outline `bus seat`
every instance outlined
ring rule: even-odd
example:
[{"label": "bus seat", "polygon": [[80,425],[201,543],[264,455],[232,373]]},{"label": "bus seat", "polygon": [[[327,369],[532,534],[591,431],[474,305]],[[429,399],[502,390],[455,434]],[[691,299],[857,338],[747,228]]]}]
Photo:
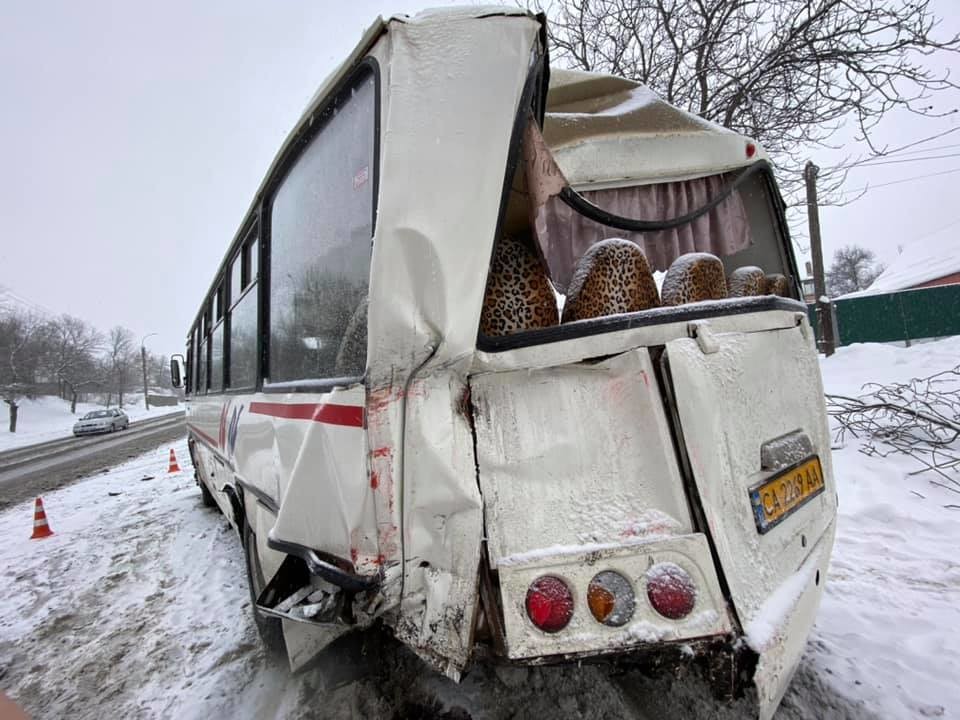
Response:
[{"label": "bus seat", "polygon": [[727,298],[726,280],[722,262],[717,256],[707,253],[689,253],[680,256],[673,262],[665,275],[661,290],[661,300],[663,305],[672,306],[708,300],[718,300]]},{"label": "bus seat", "polygon": [[556,296],[544,264],[534,251],[519,239],[504,236],[496,244],[487,283],[480,321],[480,332],[486,336],[502,336],[533,329],[554,326],[560,323]]},{"label": "bus seat", "polygon": [[642,250],[637,244],[625,239],[611,238],[599,242],[591,246],[576,263],[564,307],[562,322],[568,322],[610,315],[640,311],[660,306],[659,296],[650,267]]},{"label": "bus seat", "polygon": [[766,294],[766,276],[761,268],[754,266],[745,266],[736,269],[731,273],[727,281],[729,297],[757,296]]},{"label": "bus seat", "polygon": [[789,282],[783,274],[768,274],[765,278],[765,287],[764,294],[771,295],[775,295],[783,297],[791,297]]}]

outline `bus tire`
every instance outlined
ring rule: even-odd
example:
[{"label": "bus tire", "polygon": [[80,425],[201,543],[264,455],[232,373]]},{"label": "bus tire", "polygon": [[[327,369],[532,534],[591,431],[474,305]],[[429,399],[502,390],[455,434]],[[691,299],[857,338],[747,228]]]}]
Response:
[{"label": "bus tire", "polygon": [[251,606],[254,620],[259,634],[266,648],[272,653],[279,655],[285,653],[285,645],[283,637],[282,624],[281,619],[264,614],[257,609],[257,600],[266,583],[263,576],[256,548],[256,537],[251,528],[249,522],[243,522],[243,543],[245,558],[245,563]]},{"label": "bus tire", "polygon": [[216,506],[216,502],[212,494],[203,481],[199,479],[198,484],[201,491],[201,498],[204,507],[211,508]]}]

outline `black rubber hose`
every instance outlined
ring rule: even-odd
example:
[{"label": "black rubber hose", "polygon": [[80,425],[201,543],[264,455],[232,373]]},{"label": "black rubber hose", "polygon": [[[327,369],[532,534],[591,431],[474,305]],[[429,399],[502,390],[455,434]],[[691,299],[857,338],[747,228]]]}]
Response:
[{"label": "black rubber hose", "polygon": [[672,229],[688,224],[710,211],[722,202],[750,177],[760,171],[769,170],[769,163],[762,160],[750,165],[741,170],[720,193],[703,206],[684,215],[675,218],[662,220],[641,220],[615,215],[595,205],[569,186],[563,188],[559,195],[560,199],[575,211],[593,221],[606,226],[632,232],[651,232]]}]

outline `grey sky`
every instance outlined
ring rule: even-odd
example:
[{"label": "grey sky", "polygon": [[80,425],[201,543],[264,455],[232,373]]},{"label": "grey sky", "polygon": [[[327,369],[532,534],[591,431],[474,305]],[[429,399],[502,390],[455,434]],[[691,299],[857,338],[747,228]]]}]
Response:
[{"label": "grey sky", "polygon": [[[322,79],[349,51],[375,16],[442,3],[357,1],[350,3],[286,2],[282,3],[210,2],[125,3],[93,0],[82,3],[7,3],[0,28],[0,133],[4,171],[0,177],[0,216],[4,219],[0,255],[0,284],[52,310],[81,316],[104,330],[121,323],[140,335],[157,332],[146,344],[155,353],[181,352],[186,330],[233,235],[279,145]],[[956,225],[919,241],[936,243],[960,230],[959,173],[875,190],[854,205],[822,212],[827,256],[839,245],[855,242],[874,248],[882,259],[891,259],[898,246],[956,220]],[[960,167],[960,158],[882,166],[850,173],[849,187],[885,182]],[[882,137],[895,145],[960,125],[957,115],[937,121],[899,115],[884,123]],[[946,31],[960,29],[960,2],[941,0],[937,4]],[[960,59],[951,56],[938,61],[960,77]],[[838,161],[838,156],[820,151],[814,159],[823,165]],[[960,144],[959,131],[929,145]],[[937,101],[938,106],[958,107],[957,95]],[[960,152],[959,146],[937,154]]]}]

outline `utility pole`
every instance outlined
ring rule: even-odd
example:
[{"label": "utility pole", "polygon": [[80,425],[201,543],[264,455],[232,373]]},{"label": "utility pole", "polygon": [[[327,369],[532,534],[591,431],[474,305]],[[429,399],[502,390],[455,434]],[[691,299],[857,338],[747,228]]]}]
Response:
[{"label": "utility pole", "polygon": [[816,184],[819,168],[812,161],[808,161],[804,170],[808,216],[808,220],[812,259],[816,309],[821,333],[820,348],[828,358],[834,353],[836,336],[830,300],[823,302],[826,297],[826,292],[820,229],[818,200]]},{"label": "utility pole", "polygon": [[158,333],[151,333],[141,338],[141,349],[142,371],[143,384],[145,408],[146,410],[150,410],[148,395],[147,368],[145,344],[147,338],[157,334]]}]

